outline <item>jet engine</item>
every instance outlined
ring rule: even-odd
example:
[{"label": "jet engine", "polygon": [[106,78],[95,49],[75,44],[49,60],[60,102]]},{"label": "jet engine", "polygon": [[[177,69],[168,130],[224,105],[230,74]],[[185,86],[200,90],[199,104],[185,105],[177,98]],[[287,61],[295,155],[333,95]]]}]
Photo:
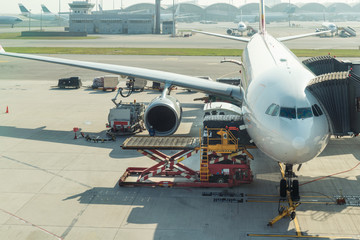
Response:
[{"label": "jet engine", "polygon": [[173,134],[177,129],[180,123],[182,115],[182,109],[179,101],[175,98],[169,95],[162,95],[152,100],[151,102],[145,111],[144,117],[145,123],[147,129],[153,128],[156,136],[165,136]]},{"label": "jet engine", "polygon": [[229,35],[233,35],[233,33],[232,29],[228,28],[230,29],[227,29],[226,33]]}]

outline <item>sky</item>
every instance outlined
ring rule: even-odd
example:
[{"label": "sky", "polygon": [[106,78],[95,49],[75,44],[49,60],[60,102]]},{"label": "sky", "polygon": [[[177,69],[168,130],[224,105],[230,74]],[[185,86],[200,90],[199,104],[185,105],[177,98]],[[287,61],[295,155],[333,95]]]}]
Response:
[{"label": "sky", "polygon": [[[15,14],[20,13],[18,6],[18,3],[22,3],[30,10],[34,13],[40,13],[41,9],[40,5],[44,4],[48,7],[51,12],[57,13],[59,10],[59,1],[60,3],[62,13],[69,11],[68,3],[70,3],[74,0],[20,0],[16,1],[0,0],[0,15],[7,13]],[[103,10],[112,9],[114,5],[116,9],[120,8],[122,1],[123,7],[126,7],[137,3],[141,3],[145,2],[154,4],[155,0],[90,0],[93,4],[103,2]],[[203,5],[210,5],[214,3],[221,2],[234,4],[235,6],[239,6],[245,3],[254,2],[259,2],[256,0],[195,0],[198,4]],[[321,3],[330,2],[342,2],[353,3],[360,2],[360,0],[297,0],[289,0],[293,3],[300,2],[304,3],[309,2],[317,2]],[[173,0],[162,0],[161,5],[171,5],[173,2]],[[195,1],[183,0],[175,0],[175,3],[180,2],[193,2]],[[288,2],[288,0],[281,0],[284,2]]]}]

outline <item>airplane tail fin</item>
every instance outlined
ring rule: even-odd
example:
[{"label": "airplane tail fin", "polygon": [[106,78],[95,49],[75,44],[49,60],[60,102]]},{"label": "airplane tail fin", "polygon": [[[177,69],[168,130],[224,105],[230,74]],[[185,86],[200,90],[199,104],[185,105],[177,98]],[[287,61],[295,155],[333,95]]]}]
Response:
[{"label": "airplane tail fin", "polygon": [[43,4],[41,4],[41,7],[44,13],[51,13],[51,11]]},{"label": "airplane tail fin", "polygon": [[0,53],[5,53],[5,51],[1,45],[0,46]]},{"label": "airplane tail fin", "polygon": [[21,13],[26,14],[30,13],[29,12],[28,10],[23,4],[19,3],[19,5],[18,3]]},{"label": "airplane tail fin", "polygon": [[180,2],[177,7],[175,12],[175,16],[179,16],[180,14]]},{"label": "airplane tail fin", "polygon": [[259,22],[259,32],[262,34],[264,34],[266,30],[265,27],[266,23],[265,18],[265,5],[264,0],[260,0],[259,7],[260,14],[259,17],[260,15]]}]

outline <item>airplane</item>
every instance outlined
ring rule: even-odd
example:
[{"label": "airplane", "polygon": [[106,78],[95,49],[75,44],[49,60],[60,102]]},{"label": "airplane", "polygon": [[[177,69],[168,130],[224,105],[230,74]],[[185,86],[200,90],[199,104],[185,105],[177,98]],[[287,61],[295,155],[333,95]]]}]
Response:
[{"label": "airplane", "polygon": [[228,28],[226,32],[229,35],[234,35],[238,33],[241,33],[241,37],[243,34],[243,32],[247,31],[247,26],[244,22],[240,21],[237,25],[237,28]]},{"label": "airplane", "polygon": [[327,30],[331,30],[331,33],[333,33],[337,31],[338,29],[337,25],[333,23],[329,22],[323,22],[322,25],[323,28]]},{"label": "airplane", "polygon": [[259,0],[259,10],[260,14],[259,31],[250,38],[225,35],[193,30],[195,32],[247,43],[242,56],[242,63],[238,61],[242,68],[243,75],[240,86],[230,85],[180,74],[141,68],[66,59],[17,53],[7,52],[0,45],[0,55],[40,61],[77,67],[137,78],[164,83],[164,89],[161,95],[151,101],[145,111],[144,120],[147,130],[151,126],[157,136],[164,136],[173,134],[180,124],[182,111],[179,101],[170,94],[171,86],[178,86],[233,99],[233,104],[242,108],[240,113],[243,117],[245,128],[251,138],[259,150],[277,162],[282,163],[286,166],[285,173],[286,179],[280,179],[280,197],[285,197],[287,190],[299,198],[299,180],[292,180],[295,176],[293,169],[294,165],[300,165],[318,156],[324,149],[328,143],[331,133],[330,120],[318,99],[307,88],[307,84],[316,77],[282,42],[321,34],[316,32],[284,37],[274,38],[266,30],[266,24],[264,0]]},{"label": "airplane", "polygon": [[[52,14],[56,15],[50,11],[44,4],[41,4],[41,6],[43,13],[48,14]],[[64,20],[69,20],[69,13],[65,14],[61,14],[60,12],[60,16],[59,14],[60,18],[62,18]]]},{"label": "airplane", "polygon": [[[331,34],[331,37],[333,37],[335,32],[335,34],[337,34],[338,28],[336,24],[329,22],[323,22],[321,28],[316,28],[315,31],[317,32],[321,32],[327,30],[329,30]],[[330,35],[323,34],[320,36],[328,36]]]},{"label": "airplane", "polygon": [[20,3],[18,4],[22,15],[29,18],[37,20],[48,21],[54,21],[59,19],[59,16],[53,13],[47,13],[35,14],[30,12],[23,4]]},{"label": "airplane", "polygon": [[11,25],[12,29],[14,26],[14,25],[19,23],[23,20],[17,17],[11,16],[0,16],[0,24],[9,25],[7,24]]},{"label": "airplane", "polygon": [[241,36],[243,36],[243,32],[244,32],[248,29],[246,24],[244,23],[242,18],[243,14],[242,13],[242,9],[241,11],[240,20],[237,25],[237,28],[228,28],[226,32],[229,35],[236,35],[237,33],[241,33]]}]

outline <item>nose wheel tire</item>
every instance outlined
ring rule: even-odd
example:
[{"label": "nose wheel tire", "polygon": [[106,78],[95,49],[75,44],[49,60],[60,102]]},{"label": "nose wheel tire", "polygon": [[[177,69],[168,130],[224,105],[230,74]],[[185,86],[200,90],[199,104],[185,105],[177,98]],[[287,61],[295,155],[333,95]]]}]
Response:
[{"label": "nose wheel tire", "polygon": [[286,181],[285,179],[281,179],[280,184],[280,197],[282,198],[286,198]]},{"label": "nose wheel tire", "polygon": [[291,195],[291,197],[293,201],[298,201],[300,200],[299,189],[299,184],[298,180],[293,180]]}]

